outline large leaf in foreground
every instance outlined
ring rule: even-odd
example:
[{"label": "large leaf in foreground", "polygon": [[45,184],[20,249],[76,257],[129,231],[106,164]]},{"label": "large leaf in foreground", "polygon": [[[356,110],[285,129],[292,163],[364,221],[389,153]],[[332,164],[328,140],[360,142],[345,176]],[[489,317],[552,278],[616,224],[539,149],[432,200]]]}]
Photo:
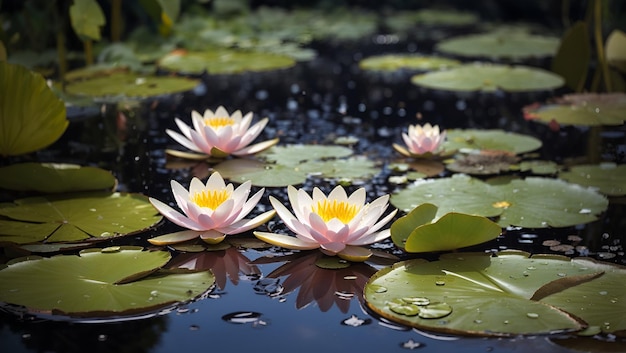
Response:
[{"label": "large leaf in foreground", "polygon": [[76,317],[105,317],[131,315],[155,310],[162,307],[190,300],[207,291],[214,284],[214,277],[209,271],[197,272],[170,272],[159,270],[171,257],[168,251],[144,251],[139,247],[122,247],[118,248],[92,249],[81,251],[79,256],[69,255],[60,255],[48,258],[24,258],[15,260],[0,269],[0,301],[10,304],[24,306],[28,312],[60,314]]},{"label": "large leaf in foreground", "polygon": [[[437,261],[430,262],[419,259],[401,262],[380,271],[371,278],[365,289],[365,297],[369,307],[383,317],[410,326],[449,333],[494,336],[512,336],[522,334],[543,334],[582,330],[586,325],[568,313],[557,308],[532,299],[538,293],[554,293],[594,279],[602,274],[602,270],[572,262],[567,258],[558,258],[537,256],[529,258],[527,253],[509,252],[492,256],[482,253],[445,254]],[[439,315],[432,315],[431,307],[448,309],[439,311]],[[555,306],[563,303],[556,300]]]},{"label": "large leaf in foreground", "polygon": [[39,150],[55,142],[64,132],[69,124],[66,115],[65,105],[48,87],[44,78],[40,75],[30,71],[22,66],[10,64],[5,61],[0,61],[0,112],[0,156],[13,155],[19,155]]},{"label": "large leaf in foreground", "polygon": [[449,212],[454,212],[491,217],[499,217],[496,222],[503,227],[511,225],[532,228],[561,227],[587,223],[596,220],[598,215],[608,208],[608,200],[596,191],[555,179],[535,177],[529,177],[525,179],[515,179],[503,184],[492,185],[463,174],[456,174],[449,178],[422,181],[392,195],[390,201],[393,205],[406,212],[423,203],[432,203],[438,207],[437,218]]},{"label": "large leaf in foreground", "polygon": [[0,220],[0,242],[11,242],[22,244],[44,241],[49,242],[71,242],[87,240],[101,240],[134,233],[144,230],[156,224],[162,218],[148,201],[146,197],[140,194],[134,194],[103,192],[91,192],[66,195],[27,198],[14,201],[16,206],[7,206],[0,209],[0,215],[8,218]]},{"label": "large leaf in foreground", "polygon": [[116,178],[108,171],[94,167],[82,167],[78,165],[70,164],[44,163],[37,163],[29,162],[0,167],[0,188],[12,190],[29,191],[36,191],[46,193],[52,193],[112,189],[116,186]]}]

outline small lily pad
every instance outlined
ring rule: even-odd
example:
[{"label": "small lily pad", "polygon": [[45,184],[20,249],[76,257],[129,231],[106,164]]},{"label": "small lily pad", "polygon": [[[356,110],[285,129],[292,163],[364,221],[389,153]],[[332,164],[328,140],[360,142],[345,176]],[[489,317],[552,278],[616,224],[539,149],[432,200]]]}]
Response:
[{"label": "small lily pad", "polygon": [[559,173],[559,178],[564,180],[584,186],[596,188],[602,193],[609,196],[622,196],[626,194],[626,165],[617,165],[614,163],[604,163],[596,165],[579,165],[569,168],[569,170]]},{"label": "small lily pad", "polygon": [[529,171],[534,174],[541,175],[547,175],[556,174],[559,170],[559,166],[556,162],[543,160],[533,160],[531,161],[524,161],[520,163],[518,167],[520,171],[525,172]]},{"label": "small lily pad", "polygon": [[396,207],[407,212],[424,203],[432,203],[438,207],[437,218],[449,212],[456,212],[491,217],[498,217],[497,222],[502,228],[511,225],[532,228],[561,227],[583,224],[596,220],[599,214],[605,211],[608,206],[608,200],[602,195],[592,190],[557,179],[534,177],[512,180],[506,183],[491,185],[463,174],[456,174],[449,178],[423,181],[393,194],[389,201]]},{"label": "small lily pad", "polygon": [[510,92],[539,91],[552,90],[563,86],[564,82],[563,78],[555,74],[542,69],[524,66],[512,66],[492,64],[476,63],[464,65],[446,70],[430,72],[413,76],[410,82],[421,87],[436,90],[463,92],[472,91],[493,92],[499,90]]},{"label": "small lily pad", "polygon": [[295,65],[295,60],[289,56],[269,53],[249,51],[238,51],[226,49],[216,49],[204,52],[190,52],[178,50],[171,53],[161,58],[158,62],[160,68],[170,71],[180,73],[196,75],[200,75],[205,72],[212,74],[235,74],[245,72],[256,72],[288,68]]},{"label": "small lily pad", "polygon": [[535,104],[524,107],[523,110],[525,119],[550,124],[555,122],[562,125],[599,126],[604,125],[611,126],[622,125],[626,120],[626,93],[583,93],[581,94],[570,94],[556,99],[554,103],[544,104]]},{"label": "small lily pad", "polygon": [[102,240],[135,233],[146,229],[158,223],[162,218],[144,195],[136,194],[101,192],[85,192],[87,193],[65,194],[29,198],[16,200],[14,205],[0,208],[0,215],[8,218],[0,219],[0,242],[11,242],[19,244],[25,244],[39,242],[77,242]]},{"label": "small lily pad", "polygon": [[24,258],[14,260],[0,269],[0,301],[10,304],[24,306],[28,312],[45,313],[75,317],[97,317],[126,316],[149,312],[177,303],[191,300],[210,289],[214,282],[214,277],[209,271],[197,272],[171,272],[160,270],[171,257],[168,251],[142,251],[142,247],[120,247],[116,249],[90,249],[81,251],[79,255],[60,255],[48,258]]},{"label": "small lily pad", "polygon": [[359,62],[359,67],[364,70],[381,71],[393,71],[402,70],[427,71],[436,70],[459,66],[460,62],[456,60],[441,57],[401,54],[388,54],[384,55],[372,56],[364,59]]},{"label": "small lily pad", "polygon": [[446,129],[447,139],[444,143],[444,150],[462,150],[485,151],[503,151],[518,154],[529,152],[539,149],[542,145],[542,141],[532,136],[495,129],[488,130],[468,129]]},{"label": "small lily pad", "polygon": [[117,183],[115,177],[108,171],[94,167],[82,167],[78,165],[70,164],[40,163],[35,163],[29,162],[0,167],[0,187],[11,190],[28,191],[35,191],[45,193],[54,193],[99,190],[107,189],[112,190]]}]

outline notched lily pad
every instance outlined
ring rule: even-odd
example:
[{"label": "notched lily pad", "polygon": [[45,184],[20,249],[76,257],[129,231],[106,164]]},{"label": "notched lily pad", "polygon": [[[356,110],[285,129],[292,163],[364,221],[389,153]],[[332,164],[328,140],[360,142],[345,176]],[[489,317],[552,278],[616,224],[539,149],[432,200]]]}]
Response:
[{"label": "notched lily pad", "polygon": [[162,219],[144,195],[138,194],[101,192],[85,192],[87,193],[65,194],[26,198],[17,200],[14,206],[8,206],[0,208],[0,215],[7,218],[0,219],[0,242],[8,242],[20,244],[25,244],[39,242],[72,242],[97,241],[135,233],[146,229],[154,225]]},{"label": "notched lily pad", "polygon": [[540,122],[546,124],[572,125],[587,126],[599,126],[604,125],[611,126],[622,125],[626,120],[626,93],[583,93],[581,94],[571,94],[562,96],[551,103],[543,104],[535,104],[529,105],[523,108],[524,115],[525,119]]},{"label": "notched lily pad", "polygon": [[94,167],[87,167],[71,164],[41,163],[33,163],[29,162],[0,167],[0,187],[5,189],[23,191],[35,191],[45,193],[57,193],[108,189],[113,190],[117,182],[114,176],[108,171]]},{"label": "notched lily pad", "polygon": [[559,178],[580,185],[594,188],[603,194],[610,196],[622,196],[626,194],[626,165],[617,165],[614,163],[603,163],[596,165],[579,165],[571,167],[568,171],[559,172]]},{"label": "notched lily pad", "polygon": [[[570,304],[567,293],[589,286],[600,293],[607,283],[599,282],[610,265],[594,266],[564,257],[538,256],[530,257],[528,253],[509,251],[493,256],[482,253],[465,253],[445,254],[437,261],[430,262],[419,259],[400,262],[389,268],[382,269],[369,279],[364,291],[367,304],[373,311],[390,320],[414,327],[447,333],[492,336],[530,335],[577,331],[584,329],[588,325],[579,319],[593,318],[593,310],[573,312],[568,311],[568,307],[575,307],[580,304]],[[426,298],[429,302],[426,308],[433,306],[432,317],[420,313],[425,309],[402,298]],[[608,320],[624,317],[622,307],[617,314],[605,312],[599,315]],[[610,289],[611,293],[619,298],[626,294],[623,287]],[[537,293],[552,293],[548,297],[531,300]],[[595,306],[587,298],[585,306]],[[585,294],[577,293],[577,297],[583,300]],[[406,308],[418,308],[417,313]],[[399,311],[400,304],[406,306]]]},{"label": "notched lily pad", "polygon": [[542,141],[532,136],[495,129],[489,130],[467,129],[451,129],[446,130],[447,138],[443,145],[445,150],[476,151],[500,151],[509,152],[515,154],[521,154],[539,149],[542,145]]},{"label": "notched lily pad", "polygon": [[359,62],[359,66],[362,70],[381,71],[396,71],[400,70],[423,71],[427,71],[443,69],[459,66],[460,62],[456,60],[441,57],[401,54],[388,54],[382,55],[372,56],[364,59]]},{"label": "notched lily pad", "polygon": [[60,255],[48,258],[16,259],[0,269],[0,301],[8,304],[23,306],[29,312],[33,313],[63,315],[74,317],[91,318],[118,317],[150,312],[164,307],[194,299],[211,288],[214,282],[214,277],[209,271],[197,272],[185,271],[171,272],[160,269],[171,257],[168,251],[142,251],[142,247],[117,247],[119,248],[92,249],[82,250],[79,255]]}]

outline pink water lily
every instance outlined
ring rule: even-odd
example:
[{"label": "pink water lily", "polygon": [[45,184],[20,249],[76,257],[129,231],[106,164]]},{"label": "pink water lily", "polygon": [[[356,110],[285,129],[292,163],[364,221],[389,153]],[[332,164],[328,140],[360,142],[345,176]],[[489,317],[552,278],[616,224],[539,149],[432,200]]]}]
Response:
[{"label": "pink water lily", "polygon": [[408,157],[424,157],[438,154],[440,151],[442,146],[445,141],[446,135],[446,131],[440,131],[439,125],[431,125],[429,122],[424,125],[409,125],[408,129],[408,133],[402,133],[402,137],[407,147],[407,149],[394,143],[393,147],[402,154]]},{"label": "pink water lily", "polygon": [[371,254],[370,250],[361,246],[371,244],[385,239],[390,236],[390,229],[379,231],[387,223],[393,218],[397,211],[393,211],[379,221],[388,206],[389,195],[382,196],[371,203],[365,203],[366,193],[365,188],[360,188],[348,196],[342,186],[336,186],[327,197],[319,188],[314,188],[312,197],[304,190],[288,186],[288,195],[294,214],[276,199],[270,196],[270,201],[279,216],[288,228],[295,233],[295,237],[288,235],[254,231],[256,237],[271,244],[295,250],[306,250],[319,248],[324,253],[328,255],[336,255],[342,258],[353,261],[365,261]]},{"label": "pink water lily", "polygon": [[239,109],[230,115],[222,105],[214,112],[207,109],[202,115],[196,111],[192,111],[191,115],[193,128],[189,126],[176,117],[175,122],[182,133],[167,129],[166,133],[183,146],[194,152],[216,157],[224,157],[228,155],[243,156],[257,153],[277,144],[278,138],[250,145],[260,134],[268,122],[268,118],[263,119],[251,126],[253,115],[250,111],[244,117]]},{"label": "pink water lily", "polygon": [[153,206],[165,217],[172,222],[189,230],[164,235],[149,239],[152,244],[159,245],[166,245],[191,240],[198,237],[208,243],[215,244],[223,240],[227,234],[238,234],[254,228],[266,222],[275,215],[275,211],[268,211],[252,219],[244,219],[253,209],[261,198],[265,189],[261,189],[248,200],[252,182],[246,181],[235,189],[230,182],[227,186],[220,173],[216,172],[210,176],[205,185],[197,178],[192,179],[188,191],[176,181],[171,181],[172,191],[177,204],[184,214],[182,214],[166,204],[153,198],[148,198]]}]

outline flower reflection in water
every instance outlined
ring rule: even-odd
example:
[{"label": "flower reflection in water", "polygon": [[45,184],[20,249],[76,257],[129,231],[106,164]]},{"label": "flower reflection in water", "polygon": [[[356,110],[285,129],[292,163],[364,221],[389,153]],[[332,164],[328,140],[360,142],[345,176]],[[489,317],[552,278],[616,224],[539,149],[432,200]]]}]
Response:
[{"label": "flower reflection in water", "polygon": [[282,296],[287,295],[299,289],[296,299],[296,308],[302,309],[315,301],[322,312],[328,311],[335,304],[343,314],[348,312],[352,298],[357,298],[360,304],[364,304],[363,295],[363,289],[367,281],[377,270],[368,264],[362,262],[358,263],[345,263],[347,267],[336,269],[321,268],[316,264],[328,256],[318,252],[304,252],[306,253],[270,258],[266,257],[257,259],[253,263],[258,264],[282,261],[286,262],[267,275],[267,278],[275,278],[284,277]]}]

